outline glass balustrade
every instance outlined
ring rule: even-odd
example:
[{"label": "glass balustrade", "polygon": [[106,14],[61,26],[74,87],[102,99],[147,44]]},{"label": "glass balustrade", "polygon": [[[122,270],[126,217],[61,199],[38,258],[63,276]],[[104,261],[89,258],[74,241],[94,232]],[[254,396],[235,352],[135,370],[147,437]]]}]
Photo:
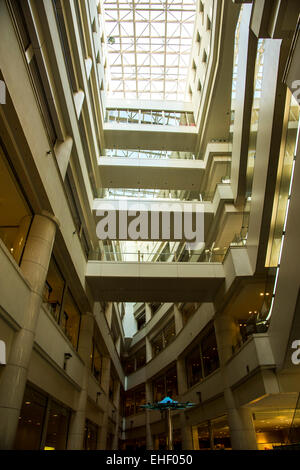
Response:
[{"label": "glass balustrade", "polygon": [[195,126],[194,116],[192,112],[180,111],[149,110],[133,109],[106,109],[105,122],[107,123],[130,124],[157,125],[162,126]]},{"label": "glass balustrade", "polygon": [[125,149],[106,149],[106,153],[105,157],[131,158],[134,159],[190,159],[195,160],[195,155],[190,152],[171,151],[165,150],[147,150],[131,149],[133,150]]}]

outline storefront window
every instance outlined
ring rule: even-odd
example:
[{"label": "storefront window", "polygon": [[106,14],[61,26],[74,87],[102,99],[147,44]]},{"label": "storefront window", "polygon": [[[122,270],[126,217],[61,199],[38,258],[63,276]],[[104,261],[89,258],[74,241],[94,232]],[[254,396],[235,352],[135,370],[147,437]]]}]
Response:
[{"label": "storefront window", "polygon": [[5,155],[4,150],[0,143],[0,199],[1,203],[0,220],[0,237],[18,264],[20,264],[32,218],[32,213],[22,193],[21,189]]},{"label": "storefront window", "polygon": [[62,450],[66,449],[67,445],[68,432],[70,416],[70,409],[58,403],[48,396],[38,391],[28,384],[24,394],[23,402],[20,414],[14,449],[19,450]]},{"label": "storefront window", "polygon": [[47,397],[32,388],[27,386],[25,391],[22,408],[20,414],[15,444],[15,449],[20,450],[38,450],[40,449],[43,426],[46,412],[47,401]]},{"label": "storefront window", "polygon": [[98,433],[99,427],[95,424],[88,420],[86,420],[85,432],[84,441],[84,450],[96,450],[97,448],[97,443]]},{"label": "storefront window", "polygon": [[227,416],[222,416],[212,420],[208,420],[201,423],[197,426],[193,426],[192,428],[193,444],[194,450],[227,450],[231,449],[230,434]]},{"label": "storefront window", "polygon": [[54,401],[51,401],[45,444],[44,450],[62,450],[66,449],[68,433],[68,429],[70,416],[70,410],[62,406]]}]

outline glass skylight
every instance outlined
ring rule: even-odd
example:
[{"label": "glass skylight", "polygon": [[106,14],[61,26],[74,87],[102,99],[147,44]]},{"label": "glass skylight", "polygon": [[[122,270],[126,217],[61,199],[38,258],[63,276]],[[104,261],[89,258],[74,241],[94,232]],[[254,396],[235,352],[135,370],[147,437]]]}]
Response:
[{"label": "glass skylight", "polygon": [[196,0],[104,0],[106,37],[110,72],[110,83],[109,94],[110,98],[127,99],[186,100],[187,75],[190,61],[196,6]]}]

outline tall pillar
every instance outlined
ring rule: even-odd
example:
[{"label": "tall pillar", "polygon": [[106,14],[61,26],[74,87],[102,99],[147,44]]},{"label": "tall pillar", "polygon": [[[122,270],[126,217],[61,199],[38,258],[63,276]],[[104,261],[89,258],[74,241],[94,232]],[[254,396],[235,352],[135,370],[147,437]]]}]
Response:
[{"label": "tall pillar", "polygon": [[224,391],[224,396],[226,404],[228,416],[228,420],[230,432],[231,445],[233,450],[256,450],[257,448],[256,435],[251,410],[247,408],[241,407],[236,407],[235,399],[232,391],[230,387],[226,387]]},{"label": "tall pillar", "polygon": [[176,362],[177,372],[177,373],[178,394],[182,395],[188,390],[187,377],[185,359],[183,358],[178,358]]},{"label": "tall pillar", "polygon": [[213,450],[214,450],[214,431],[213,426],[211,420],[208,420],[208,429],[209,435],[210,449]]},{"label": "tall pillar", "polygon": [[183,327],[183,317],[182,313],[179,309],[177,304],[175,302],[173,308],[174,308],[174,312],[175,328],[176,335],[180,332]]},{"label": "tall pillar", "polygon": [[83,443],[85,428],[86,412],[86,408],[88,393],[88,381],[90,370],[89,363],[90,365],[90,357],[92,346],[92,342],[94,327],[94,316],[88,312],[81,316],[81,322],[80,335],[79,339],[78,352],[83,360],[85,365],[83,373],[82,385],[78,400],[77,408],[71,419],[68,441],[68,449],[75,450],[81,450],[83,447]]},{"label": "tall pillar", "polygon": [[118,336],[118,337],[115,344],[116,349],[119,356],[120,356],[121,350],[121,336]]},{"label": "tall pillar", "polygon": [[192,428],[188,423],[188,418],[184,410],[180,410],[182,411],[179,411],[180,415],[180,424],[181,432],[182,446],[182,450],[193,450],[193,441]]},{"label": "tall pillar", "polygon": [[118,450],[119,444],[119,430],[120,414],[119,410],[120,402],[120,381],[117,382],[115,393],[114,402],[114,403],[116,407],[116,412],[115,410],[116,416],[115,427],[113,441],[112,446],[112,450]]},{"label": "tall pillar", "polygon": [[147,335],[145,339],[146,349],[146,362],[149,362],[152,358],[152,346],[150,341]]},{"label": "tall pillar", "polygon": [[151,319],[152,317],[152,312],[151,307],[149,303],[145,303],[145,319],[147,324]]},{"label": "tall pillar", "polygon": [[40,309],[42,304],[42,298],[44,286],[46,279],[58,222],[51,214],[44,212],[40,215],[36,215],[33,220],[25,248],[21,265],[21,269],[25,277],[29,282],[31,286],[31,294],[28,307],[24,313],[24,322],[20,330],[15,335],[8,361],[2,373],[0,387],[0,449],[13,449],[20,411],[27,379],[28,371]]},{"label": "tall pillar", "polygon": [[235,402],[234,395],[228,383],[228,379],[226,363],[232,354],[232,345],[234,345],[237,337],[237,332],[236,325],[233,318],[228,315],[216,315],[215,320],[215,327],[218,350],[224,385],[224,397],[227,409],[232,449],[237,450],[253,450],[257,449],[256,439],[256,435],[253,423],[251,411],[249,409],[240,407]]},{"label": "tall pillar", "polygon": [[198,429],[197,426],[193,426],[192,429],[193,448],[193,450],[200,450],[199,443]]},{"label": "tall pillar", "polygon": [[105,311],[105,315],[109,328],[111,328],[112,322],[113,304],[112,302],[109,302],[106,307]]},{"label": "tall pillar", "polygon": [[[151,411],[147,409],[146,410],[146,446],[147,450],[152,450],[154,449],[153,444],[153,440],[151,431],[150,416]],[[146,381],[146,402],[148,403],[152,403],[153,401],[152,383],[150,381]]]},{"label": "tall pillar", "polygon": [[106,396],[105,407],[103,413],[103,417],[100,435],[98,443],[98,450],[106,450],[107,441],[108,421],[109,397],[109,386],[110,376],[111,364],[111,360],[109,356],[103,356],[102,368],[101,385]]},{"label": "tall pillar", "polygon": [[[193,439],[191,426],[188,425],[188,420],[186,415],[184,411],[179,411],[180,415],[180,422],[182,445],[182,450],[193,450]],[[187,378],[185,360],[184,358],[178,358],[176,363],[177,367],[177,374],[178,392],[180,400],[184,399],[182,396],[188,389]]]}]

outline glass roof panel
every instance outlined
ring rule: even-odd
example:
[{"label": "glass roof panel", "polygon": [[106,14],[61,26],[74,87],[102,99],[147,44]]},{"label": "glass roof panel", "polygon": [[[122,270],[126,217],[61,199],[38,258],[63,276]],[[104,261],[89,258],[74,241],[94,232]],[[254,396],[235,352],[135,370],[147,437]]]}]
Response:
[{"label": "glass roof panel", "polygon": [[[110,74],[110,86],[108,93],[111,98],[140,99],[188,100],[189,98],[185,94],[194,26],[196,6],[196,0],[104,0],[105,24]],[[170,84],[167,80],[172,80],[172,87]]]}]

